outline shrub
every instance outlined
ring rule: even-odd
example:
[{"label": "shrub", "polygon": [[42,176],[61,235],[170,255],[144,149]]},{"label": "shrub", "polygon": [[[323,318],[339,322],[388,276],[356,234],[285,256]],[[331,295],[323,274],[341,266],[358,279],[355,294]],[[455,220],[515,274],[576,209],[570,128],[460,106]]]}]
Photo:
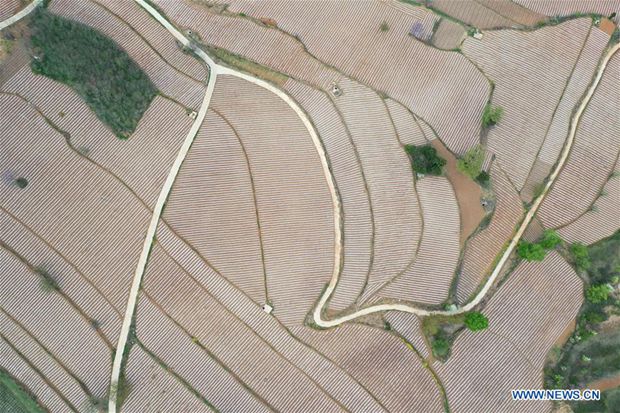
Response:
[{"label": "shrub", "polygon": [[471,312],[465,315],[465,324],[468,329],[472,331],[480,331],[486,329],[488,326],[488,320],[486,316],[479,312]]},{"label": "shrub", "polygon": [[598,285],[590,286],[586,291],[586,298],[589,302],[593,304],[597,304],[604,303],[609,297],[611,290],[609,286],[605,284],[600,284],[602,285]]},{"label": "shrub", "polygon": [[448,355],[450,348],[450,343],[446,339],[438,337],[433,340],[431,345],[433,354],[435,358],[441,359],[445,359]]},{"label": "shrub", "polygon": [[383,32],[387,32],[389,30],[389,26],[387,22],[385,21],[383,21],[380,26],[380,31]]},{"label": "shrub", "polygon": [[35,273],[39,275],[41,288],[46,292],[59,291],[60,287],[58,283],[52,275],[45,269],[41,267],[35,268]]},{"label": "shrub", "polygon": [[490,181],[490,175],[485,171],[481,171],[475,179],[480,185],[484,186],[488,186],[488,185]]},{"label": "shrub", "polygon": [[539,243],[545,250],[549,250],[554,248],[562,242],[561,237],[557,233],[557,232],[551,229],[549,229],[544,231],[542,238]]},{"label": "shrub", "polygon": [[18,188],[23,189],[28,185],[28,182],[26,178],[20,177],[15,180],[15,184]]},{"label": "shrub", "polygon": [[441,175],[443,166],[447,163],[444,159],[438,156],[435,148],[429,145],[418,146],[412,145],[406,145],[405,149],[411,160],[412,166],[415,171],[422,174],[437,175]]},{"label": "shrub", "polygon": [[586,270],[590,268],[591,264],[587,247],[581,243],[573,243],[570,247],[570,251],[572,255],[574,264],[577,268],[582,270]]},{"label": "shrub", "polygon": [[34,72],[66,84],[76,91],[103,122],[108,125],[119,138],[127,138],[135,129],[140,119],[158,92],[156,87],[136,63],[112,40],[99,32],[79,23],[54,15],[43,9],[37,11],[32,20],[32,30],[31,43],[36,59],[32,60],[31,67]]},{"label": "shrub", "polygon": [[457,165],[457,169],[464,174],[468,176],[472,179],[474,179],[479,176],[484,161],[485,153],[484,149],[481,145],[477,145],[470,149],[462,158],[458,160]]},{"label": "shrub", "polygon": [[482,121],[482,124],[484,128],[495,125],[500,121],[503,115],[503,108],[498,106],[493,107],[489,104],[487,104],[484,109]]},{"label": "shrub", "polygon": [[532,243],[527,241],[520,241],[517,247],[517,253],[519,257],[524,259],[528,261],[543,261],[545,257],[546,253],[545,249],[540,245],[536,243]]}]

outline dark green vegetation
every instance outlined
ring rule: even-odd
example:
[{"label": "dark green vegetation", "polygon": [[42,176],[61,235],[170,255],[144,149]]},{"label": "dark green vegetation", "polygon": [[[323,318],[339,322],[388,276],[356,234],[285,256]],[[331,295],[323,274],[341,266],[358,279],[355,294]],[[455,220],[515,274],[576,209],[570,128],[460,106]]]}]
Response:
[{"label": "dark green vegetation", "polygon": [[586,270],[590,268],[591,264],[589,256],[589,252],[586,246],[581,243],[573,243],[570,247],[570,252],[572,259],[573,263],[577,269],[582,270]]},{"label": "dark green vegetation", "polygon": [[21,189],[24,189],[28,184],[28,182],[26,178],[20,177],[14,181],[16,186]]},{"label": "dark green vegetation", "polygon": [[526,241],[522,239],[519,243],[517,247],[517,253],[519,257],[528,261],[543,261],[546,255],[545,249],[539,244]]},{"label": "dark green vegetation", "polygon": [[488,321],[487,317],[480,312],[474,311],[465,315],[465,324],[468,329],[475,332],[483,330],[488,328]]},{"label": "dark green vegetation", "polygon": [[[545,383],[548,388],[584,387],[598,379],[620,375],[620,331],[617,323],[616,326],[603,324],[611,315],[620,316],[620,295],[617,291],[620,278],[620,230],[612,236],[587,247],[581,245],[578,249],[581,259],[590,262],[587,270],[577,268],[586,282],[585,291],[586,298],[578,316],[576,329],[564,347],[554,351],[545,370]],[[619,403],[613,402],[620,399],[620,392],[616,389],[607,391],[600,402],[588,404],[584,403],[571,403],[571,407],[581,412],[595,411],[600,412],[618,412]]]},{"label": "dark green vegetation", "polygon": [[410,158],[414,171],[421,174],[436,175],[441,175],[443,167],[446,163],[446,160],[438,156],[436,149],[430,145],[414,146],[416,145],[405,145],[405,150]]},{"label": "dark green vegetation", "polygon": [[500,122],[503,115],[503,108],[498,106],[494,107],[490,104],[487,104],[484,109],[482,120],[482,124],[483,128],[487,128],[491,126],[495,125]]},{"label": "dark green vegetation", "polygon": [[480,175],[485,155],[484,149],[481,145],[477,145],[470,149],[462,158],[457,161],[457,169],[464,174],[468,176],[472,179],[476,179]]},{"label": "dark green vegetation", "polygon": [[543,261],[546,255],[547,251],[553,249],[562,244],[562,240],[558,234],[553,230],[545,230],[540,240],[536,243],[523,240],[520,241],[517,247],[517,254],[519,257],[528,261]]},{"label": "dark green vegetation", "polygon": [[34,271],[39,276],[41,288],[46,292],[59,291],[60,289],[58,282],[54,278],[46,269],[41,267],[37,267]]},{"label": "dark green vegetation", "polygon": [[616,388],[601,393],[601,400],[597,401],[587,401],[571,403],[571,407],[574,413],[599,413],[603,412],[610,413],[620,413],[620,388]]},{"label": "dark green vegetation", "polygon": [[450,355],[451,347],[458,333],[465,328],[465,315],[460,314],[452,316],[429,316],[424,318],[422,322],[422,329],[431,347],[433,357],[442,361],[446,361]]},{"label": "dark green vegetation", "polygon": [[40,406],[38,404],[33,396],[17,382],[4,370],[0,368],[0,411],[4,412],[19,413],[43,413],[44,409]]},{"label": "dark green vegetation", "polygon": [[475,179],[480,185],[484,187],[488,187],[490,180],[490,175],[485,171],[481,171]]},{"label": "dark green vegetation", "polygon": [[99,32],[81,24],[54,15],[43,9],[38,11],[32,19],[32,28],[31,45],[35,58],[31,63],[33,72],[66,84],[77,92],[104,123],[108,125],[119,138],[126,139],[135,129],[140,119],[158,92],[155,86],[134,61],[112,40]]},{"label": "dark green vegetation", "polygon": [[380,26],[380,31],[383,32],[387,32],[389,30],[389,26],[387,22],[385,21],[383,21]]}]

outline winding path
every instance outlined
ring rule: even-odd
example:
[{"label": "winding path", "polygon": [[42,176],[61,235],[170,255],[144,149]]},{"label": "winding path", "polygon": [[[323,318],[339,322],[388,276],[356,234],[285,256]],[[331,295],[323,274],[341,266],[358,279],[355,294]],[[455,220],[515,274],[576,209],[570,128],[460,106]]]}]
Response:
[{"label": "winding path", "polygon": [[40,5],[44,0],[34,0],[34,1],[21,10],[17,13],[9,18],[4,20],[5,21],[0,22],[0,30],[1,30],[15,23],[34,11],[36,7]]},{"label": "winding path", "polygon": [[[543,191],[534,202],[501,258],[482,288],[472,301],[453,311],[430,311],[403,304],[386,304],[370,306],[334,319],[323,319],[323,311],[328,300],[336,288],[340,274],[339,265],[342,256],[341,207],[337,194],[334,178],[330,170],[325,151],[314,127],[301,107],[286,93],[267,82],[249,75],[218,64],[202,50],[197,47],[154,8],[144,0],[134,0],[170,32],[181,44],[192,49],[208,66],[210,70],[207,90],[198,115],[188,134],[165,182],[155,206],[133,280],[112,368],[111,389],[116,389],[120,375],[124,352],[136,305],[141,282],[163,208],[181,166],[205,117],[218,75],[236,76],[269,90],[285,101],[297,114],[310,134],[319,156],[332,199],[334,216],[334,267],[330,281],[313,312],[314,323],[323,328],[334,327],[359,317],[383,311],[401,311],[415,314],[419,316],[460,314],[471,310],[484,298],[517,244],[561,170],[571,150],[579,120],[601,79],[608,62],[615,52],[620,48],[618,44],[609,49],[600,64],[597,73],[574,115],[571,121],[571,128],[560,158]],[[116,413],[117,391],[110,391],[108,407],[110,413]]]}]

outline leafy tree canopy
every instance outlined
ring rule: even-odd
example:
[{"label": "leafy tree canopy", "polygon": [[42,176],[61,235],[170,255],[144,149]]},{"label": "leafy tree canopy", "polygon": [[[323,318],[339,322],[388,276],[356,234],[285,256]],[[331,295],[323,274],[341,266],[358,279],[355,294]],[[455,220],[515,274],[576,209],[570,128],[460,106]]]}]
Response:
[{"label": "leafy tree canopy", "polygon": [[462,158],[457,161],[457,169],[461,172],[468,176],[472,179],[476,179],[480,175],[484,159],[485,153],[484,149],[481,145],[477,145],[470,149]]},{"label": "leafy tree canopy", "polygon": [[417,146],[413,145],[406,145],[405,149],[411,160],[412,166],[415,171],[422,174],[437,175],[441,175],[443,167],[446,163],[445,159],[439,157],[435,148],[430,145]]},{"label": "leafy tree canopy", "polygon": [[503,115],[503,108],[498,106],[494,107],[489,104],[488,103],[485,107],[483,114],[482,123],[484,128],[495,125],[500,121]]},{"label": "leafy tree canopy", "polygon": [[573,243],[570,247],[570,251],[572,255],[575,264],[578,268],[582,270],[586,270],[590,268],[591,264],[588,249],[584,244],[580,243]]},{"label": "leafy tree canopy", "polygon": [[610,287],[606,284],[597,285],[591,286],[586,290],[586,299],[590,302],[594,304],[599,304],[605,302],[608,298],[611,291]]},{"label": "leafy tree canopy", "polygon": [[543,235],[539,243],[545,250],[549,250],[554,248],[560,244],[561,244],[562,240],[558,233],[551,229],[549,229],[544,231]]},{"label": "leafy tree canopy", "polygon": [[546,250],[539,244],[521,240],[517,247],[517,252],[518,256],[528,261],[543,261],[546,254]]},{"label": "leafy tree canopy", "polygon": [[465,324],[468,329],[472,331],[478,331],[486,329],[488,326],[488,320],[486,316],[480,312],[471,312],[465,315]]},{"label": "leafy tree canopy", "polygon": [[158,92],[154,84],[135,62],[110,38],[87,26],[52,14],[44,9],[39,9],[32,20],[32,29],[31,44],[36,58],[32,60],[31,67],[34,73],[43,75],[68,85],[80,95],[103,122],[108,125],[119,138],[127,138],[135,129],[140,119]]}]

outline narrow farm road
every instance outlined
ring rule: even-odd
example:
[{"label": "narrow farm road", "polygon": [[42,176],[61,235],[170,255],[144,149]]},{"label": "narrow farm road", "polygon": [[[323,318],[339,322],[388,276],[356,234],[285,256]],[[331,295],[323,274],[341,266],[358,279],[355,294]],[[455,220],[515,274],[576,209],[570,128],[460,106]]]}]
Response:
[{"label": "narrow farm road", "polygon": [[[208,65],[210,72],[207,90],[197,118],[189,132],[161,191],[151,219],[131,288],[121,331],[113,364],[111,379],[111,389],[116,389],[120,375],[123,356],[135,309],[140,286],[159,220],[165,203],[184,159],[206,114],[218,75],[236,76],[269,90],[285,101],[297,114],[309,132],[320,158],[333,203],[335,240],[334,245],[334,266],[332,276],[313,313],[315,324],[326,328],[333,327],[362,316],[383,311],[403,311],[422,316],[437,314],[451,315],[469,311],[479,303],[487,293],[523,234],[562,168],[571,149],[579,120],[594,92],[610,59],[620,46],[616,45],[607,52],[600,65],[596,76],[571,121],[571,128],[557,166],[540,196],[536,199],[502,257],[481,290],[471,302],[453,312],[443,311],[429,311],[402,304],[389,304],[370,306],[350,314],[330,320],[321,318],[326,303],[336,287],[339,277],[339,266],[342,255],[341,206],[337,194],[334,178],[330,171],[326,154],[316,131],[305,113],[289,95],[267,82],[252,76],[218,64],[202,50],[196,46],[145,0],[134,0],[158,21],[183,45],[190,48]],[[116,391],[110,391],[109,404],[109,413],[116,413]]]},{"label": "narrow farm road", "polygon": [[40,5],[44,0],[34,0],[34,1],[21,10],[17,13],[9,18],[4,20],[5,21],[0,22],[0,30],[1,30],[15,23],[34,11],[36,7]]}]

